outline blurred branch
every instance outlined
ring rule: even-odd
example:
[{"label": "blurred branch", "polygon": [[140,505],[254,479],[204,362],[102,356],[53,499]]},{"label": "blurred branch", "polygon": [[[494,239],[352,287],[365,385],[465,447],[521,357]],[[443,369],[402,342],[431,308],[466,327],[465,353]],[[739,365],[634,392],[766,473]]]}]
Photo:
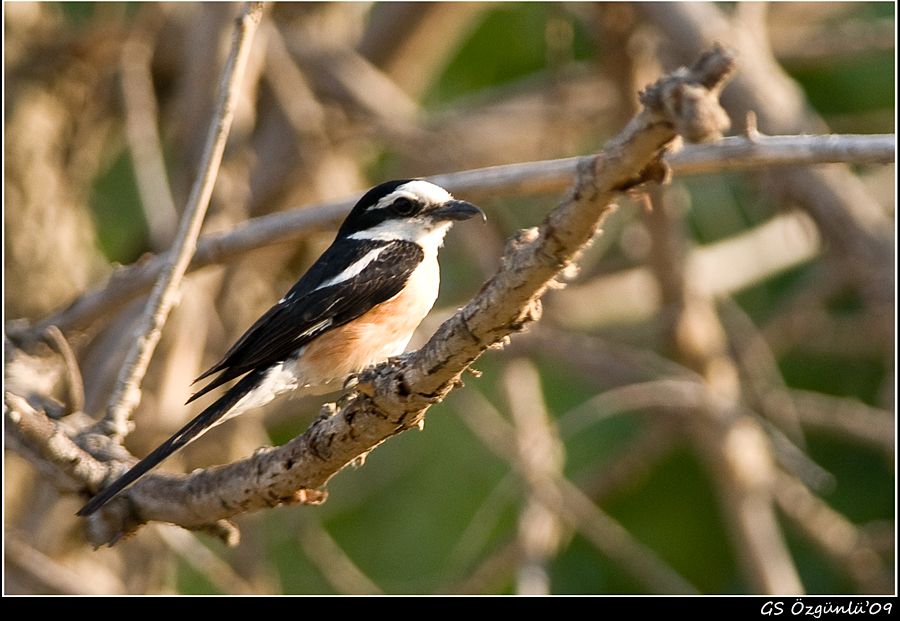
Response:
[{"label": "blurred branch", "polygon": [[781,510],[802,533],[828,556],[834,566],[847,573],[862,593],[891,593],[893,589],[893,572],[886,566],[871,545],[867,537],[859,528],[812,493],[803,483],[784,473],[779,473],[775,487],[775,497]]},{"label": "blurred branch", "polygon": [[[802,212],[775,215],[764,223],[731,237],[689,251],[685,259],[684,278],[700,294],[714,299],[731,295],[814,258],[820,250],[820,239],[808,216]],[[619,271],[582,284],[570,285],[551,302],[554,318],[565,327],[586,329],[613,322],[635,323],[649,320],[659,312],[662,304],[658,282],[648,268],[640,267]]]},{"label": "blurred branch", "polygon": [[459,48],[462,39],[478,24],[477,19],[490,5],[485,3],[397,2],[393,3],[378,3],[373,8],[365,31],[359,44],[360,53],[382,68],[398,85],[417,99],[437,76],[450,55]]},{"label": "blurred branch", "polygon": [[299,134],[325,135],[326,111],[316,98],[305,77],[292,58],[281,33],[270,21],[264,27],[267,31],[266,72],[269,77],[268,82],[281,108],[294,130]]},{"label": "blurred branch", "polygon": [[[677,127],[698,139],[714,139],[728,122],[718,108],[717,95],[734,66],[734,58],[718,46],[701,57],[692,68],[662,78],[642,94],[643,109],[601,154],[581,164],[572,190],[539,227],[520,232],[509,242],[500,270],[467,305],[443,325],[422,349],[361,372],[357,388],[336,406],[330,404],[304,434],[280,447],[258,451],[254,456],[228,465],[201,470],[188,475],[150,474],[101,513],[91,519],[98,542],[111,542],[147,521],[159,520],[194,527],[254,509],[290,502],[322,502],[325,492],[318,491],[332,476],[388,438],[419,425],[427,410],[460,383],[460,374],[485,351],[540,316],[540,298],[560,272],[577,259],[583,246],[592,239],[616,194],[661,174],[658,158],[675,136]],[[589,500],[580,501],[571,489],[565,488],[564,495],[570,498],[579,521],[595,517]],[[609,543],[616,554],[627,549],[631,538],[618,527],[607,525],[601,530],[614,533]],[[673,106],[673,99],[688,98],[692,105]],[[593,531],[599,541],[603,533]]]},{"label": "blurred branch", "polygon": [[786,383],[779,368],[777,358],[761,331],[739,305],[727,296],[722,302],[723,323],[729,336],[733,359],[740,370],[743,397],[752,408],[774,423],[792,442],[800,446],[805,446],[805,441],[793,400],[787,390]]},{"label": "blurred branch", "polygon": [[224,67],[219,87],[219,95],[209,128],[197,178],[189,196],[173,246],[166,255],[165,265],[145,306],[145,310],[136,332],[134,344],[129,351],[117,380],[117,384],[109,400],[106,414],[100,425],[110,435],[120,440],[129,434],[131,413],[140,401],[142,380],[162,332],[162,328],[177,297],[180,283],[189,265],[209,202],[235,110],[240,84],[249,55],[252,40],[262,16],[263,4],[256,2],[245,4],[236,22],[231,51]]},{"label": "blurred branch", "polygon": [[527,353],[531,355],[549,356],[556,364],[569,366],[574,373],[588,381],[596,382],[603,377],[607,386],[615,386],[659,379],[684,379],[699,380],[699,375],[682,365],[651,350],[596,336],[559,329],[545,323],[538,325],[511,344],[509,350],[514,354]]},{"label": "blurred branch", "polygon": [[875,19],[842,19],[826,24],[809,23],[803,20],[785,20],[772,24],[770,28],[773,50],[779,61],[794,67],[803,66],[819,67],[824,63],[846,62],[860,56],[876,53],[894,53],[896,44],[895,37],[896,21],[892,18]]},{"label": "blurred branch", "polygon": [[[33,547],[20,537],[6,530],[4,538],[5,563],[17,568],[31,579],[35,580],[55,594],[68,595],[104,595],[123,594],[126,590],[124,586],[112,573],[99,566],[93,567],[89,577],[83,573],[67,567]],[[3,591],[8,592],[6,587]]]},{"label": "blurred branch", "polygon": [[[275,243],[297,239],[315,230],[335,225],[349,211],[352,201],[341,201],[318,205],[316,209],[304,209],[257,218],[237,227],[229,233],[209,235],[201,239],[190,266],[191,270],[217,263],[251,250]],[[137,263],[116,271],[104,285],[81,295],[66,308],[37,323],[29,332],[40,333],[47,325],[56,325],[64,331],[88,327],[92,321],[116,309],[147,291],[153,284],[165,266],[165,255],[157,255],[142,259]],[[13,327],[7,330],[12,336],[17,332]]]},{"label": "blurred branch", "polygon": [[589,497],[600,503],[612,494],[635,485],[649,476],[656,464],[669,454],[684,438],[683,429],[675,423],[680,421],[667,420],[655,420],[646,426],[638,436],[628,443],[611,460],[605,460],[600,466],[593,466],[586,474],[573,477]]},{"label": "blurred branch", "polygon": [[574,437],[582,433],[592,424],[616,414],[642,409],[656,409],[663,413],[681,410],[692,410],[711,406],[712,398],[706,386],[699,381],[691,379],[676,379],[666,378],[620,386],[600,393],[560,416],[559,425],[565,437]]},{"label": "blurred branch", "polygon": [[508,577],[514,568],[519,565],[522,554],[517,538],[507,542],[496,549],[469,574],[467,578],[442,590],[442,592],[456,594],[478,594],[496,592],[506,584]]},{"label": "blurred branch", "polygon": [[[826,125],[812,110],[800,88],[777,63],[766,40],[731,20],[712,2],[669,3],[635,3],[635,7],[668,37],[682,58],[691,58],[715,41],[723,41],[737,47],[742,59],[741,68],[723,96],[723,102],[733,118],[746,118],[748,111],[758,116],[760,128],[768,133],[820,133]],[[894,227],[884,210],[873,200],[860,180],[845,166],[834,166],[826,169],[795,167],[782,169],[773,180],[788,200],[796,201],[814,220],[823,237],[853,272],[864,294],[875,303],[892,298],[894,260],[891,233]]]},{"label": "blurred branch", "polygon": [[380,594],[384,592],[352,561],[314,515],[303,522],[298,538],[300,544],[309,561],[317,568],[331,585],[341,594],[356,595],[371,595]]},{"label": "blurred branch", "polygon": [[210,550],[197,539],[195,535],[182,529],[163,524],[159,524],[156,530],[163,542],[168,547],[223,594],[234,595],[248,595],[256,593],[256,589],[234,571],[230,565]]},{"label": "blurred branch", "polygon": [[[894,326],[885,321],[893,314],[895,307],[891,306],[864,308],[858,313],[848,316],[829,313],[827,307],[812,307],[805,309],[796,309],[794,313],[776,318],[765,329],[767,337],[784,337],[779,340],[772,340],[773,347],[779,355],[789,351],[797,351],[843,357],[871,357],[884,355],[891,360],[893,356],[893,350],[886,347],[894,341]],[[785,332],[788,325],[795,325],[795,332]]]},{"label": "blurred branch", "polygon": [[855,399],[796,389],[789,389],[789,394],[795,405],[800,423],[810,429],[829,433],[845,439],[850,439],[882,450],[892,462],[895,454],[896,420],[894,414],[889,411],[869,406]]},{"label": "blurred branch", "polygon": [[61,358],[65,366],[66,389],[68,401],[66,412],[79,412],[83,410],[85,401],[83,379],[77,359],[64,335],[56,326],[50,326],[44,335],[44,340]]},{"label": "blurred branch", "polygon": [[518,594],[529,595],[551,594],[551,585],[547,566],[557,554],[563,542],[564,530],[556,510],[556,505],[549,506],[542,500],[540,486],[551,485],[563,476],[564,446],[558,436],[556,428],[546,410],[539,373],[532,362],[519,358],[507,365],[502,381],[512,417],[516,443],[516,454],[522,475],[528,487],[527,498],[519,516],[519,546],[524,554],[517,572],[516,588]]},{"label": "blurred branch", "polygon": [[158,127],[158,107],[154,89],[151,69],[153,49],[149,36],[141,29],[126,40],[122,47],[120,63],[121,71],[121,87],[124,103],[126,136],[131,154],[134,173],[138,191],[149,228],[151,247],[157,251],[163,250],[170,244],[176,229],[177,212],[169,184]]},{"label": "blurred branch", "polygon": [[310,77],[318,86],[320,90],[329,91],[339,99],[348,100],[353,107],[380,120],[402,133],[410,132],[415,126],[414,122],[419,113],[419,106],[393,80],[355,51],[341,48],[324,51],[320,48],[308,49],[300,42],[294,40],[286,42],[289,50],[295,54]]},{"label": "blurred branch", "polygon": [[[503,516],[503,512],[518,498],[519,478],[512,472],[507,472],[483,499],[477,508],[468,515],[468,523],[456,539],[444,565],[444,571],[448,574],[457,574],[481,554],[488,543],[491,535]],[[442,590],[454,590],[450,588]]]},{"label": "blurred branch", "polygon": [[[656,593],[696,593],[696,589],[648,548],[635,539],[626,529],[599,508],[576,486],[560,475],[531,486],[531,490],[545,507],[553,507],[559,518],[570,527],[576,530],[596,547],[599,552],[619,565],[634,578]],[[475,391],[466,391],[460,396],[470,404],[458,410],[463,420],[478,439],[494,453],[513,464],[523,478],[528,476],[518,458],[514,440],[516,434],[513,428],[485,398]],[[528,555],[519,543],[515,547],[518,561],[523,562]]]},{"label": "blurred branch", "polygon": [[665,344],[677,360],[703,377],[703,383],[695,387],[703,390],[705,404],[695,409],[686,430],[706,460],[710,474],[715,482],[733,540],[733,548],[743,571],[755,591],[772,594],[803,593],[804,588],[775,516],[771,489],[776,469],[768,439],[756,421],[741,411],[741,388],[736,363],[728,356],[726,335],[711,298],[696,290],[686,276],[683,225],[662,187],[651,188],[652,209],[647,213],[647,226],[652,238],[650,266],[658,284],[663,311],[660,315]]},{"label": "blurred branch", "polygon": [[[893,135],[871,136],[796,136],[760,137],[757,143],[742,137],[725,138],[712,144],[686,146],[676,153],[666,155],[664,160],[676,175],[707,174],[714,171],[716,161],[729,170],[752,169],[769,165],[797,165],[841,161],[877,161],[885,161],[887,151],[892,162],[895,140]],[[199,241],[189,271],[228,260],[261,247],[299,239],[314,231],[335,226],[346,214],[355,202],[355,198],[312,205],[287,212],[258,217],[237,226],[230,232],[204,236]],[[427,179],[452,191],[474,199],[480,196],[493,198],[562,192],[577,169],[591,157],[570,158],[497,166],[432,176]],[[64,331],[86,327],[92,321],[144,293],[163,269],[164,257],[155,256],[119,270],[102,286],[83,294],[64,309],[35,324],[30,331],[38,332],[48,325],[56,325]]]}]

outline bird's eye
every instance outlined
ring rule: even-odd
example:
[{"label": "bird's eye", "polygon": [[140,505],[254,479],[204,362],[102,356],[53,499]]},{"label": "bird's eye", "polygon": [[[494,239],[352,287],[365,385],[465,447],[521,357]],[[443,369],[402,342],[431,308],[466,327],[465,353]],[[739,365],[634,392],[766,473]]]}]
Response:
[{"label": "bird's eye", "polygon": [[391,209],[400,216],[408,216],[414,213],[417,209],[417,204],[413,201],[404,197],[400,197],[391,204]]}]

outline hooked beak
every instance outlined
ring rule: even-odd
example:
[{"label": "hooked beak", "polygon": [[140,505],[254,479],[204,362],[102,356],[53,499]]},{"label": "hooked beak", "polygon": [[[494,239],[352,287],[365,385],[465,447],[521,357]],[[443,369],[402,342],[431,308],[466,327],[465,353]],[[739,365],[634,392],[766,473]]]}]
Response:
[{"label": "hooked beak", "polygon": [[480,208],[466,201],[454,199],[446,202],[430,213],[431,217],[435,220],[442,220],[459,221],[466,220],[477,215],[481,215],[482,221],[486,221],[486,215]]}]

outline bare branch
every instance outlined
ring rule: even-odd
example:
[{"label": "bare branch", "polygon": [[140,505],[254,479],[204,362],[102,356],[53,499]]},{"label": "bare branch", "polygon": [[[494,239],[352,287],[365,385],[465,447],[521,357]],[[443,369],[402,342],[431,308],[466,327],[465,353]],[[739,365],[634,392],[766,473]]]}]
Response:
[{"label": "bare branch", "polygon": [[[868,136],[787,136],[761,137],[758,143],[743,137],[729,137],[707,145],[688,145],[677,152],[666,156],[664,160],[676,175],[707,174],[721,169],[736,170],[788,165],[806,165],[836,162],[856,163],[893,161],[895,138],[892,134]],[[200,241],[188,271],[222,262],[261,247],[299,239],[313,232],[335,226],[353,205],[355,199],[348,199],[316,204],[286,212],[259,217],[239,225],[229,232],[204,236]],[[588,161],[590,157],[569,158],[505,165],[431,176],[429,180],[451,191],[474,198],[549,194],[564,191],[581,163]],[[144,293],[163,269],[164,257],[155,256],[119,270],[104,285],[83,294],[67,307],[37,323],[30,331],[38,332],[51,323],[64,331],[85,327],[94,320]]]},{"label": "bare branch", "polygon": [[895,135],[831,135],[768,136],[759,135],[751,139],[744,136],[729,137],[708,145],[691,145],[667,159],[674,173],[684,175],[704,174],[732,170],[832,163],[863,164],[887,164],[895,161],[896,139]]},{"label": "bare branch", "polygon": [[675,572],[661,563],[651,551],[635,540],[627,530],[605,513],[601,512],[590,498],[585,495],[581,490],[567,479],[562,479],[561,484],[561,495],[567,511],[572,516],[566,519],[571,520],[591,543],[605,554],[628,570],[632,575],[642,578],[645,583],[653,582],[653,592],[689,594],[696,593],[696,588]]},{"label": "bare branch", "polygon": [[117,380],[117,385],[109,401],[106,414],[101,424],[109,434],[120,439],[128,435],[130,415],[140,400],[140,385],[156,346],[161,336],[162,328],[177,297],[180,283],[189,265],[212,192],[236,106],[238,91],[254,35],[262,16],[263,3],[247,3],[237,19],[231,50],[222,74],[219,90],[219,96],[207,136],[197,179],[191,191],[173,246],[166,256],[165,265],[146,304],[144,314],[141,318],[133,346],[129,351]]},{"label": "bare branch", "polygon": [[109,466],[101,462],[72,441],[67,433],[42,413],[37,411],[23,398],[8,391],[5,395],[5,431],[16,435],[28,449],[37,454],[45,465],[41,469],[57,473],[57,485],[65,489],[70,489],[83,486],[98,488],[102,485],[109,473]]},{"label": "bare branch", "polygon": [[[341,469],[393,435],[417,426],[430,406],[438,402],[459,383],[460,374],[487,349],[540,316],[540,297],[559,272],[577,258],[583,246],[591,240],[617,193],[661,174],[659,156],[676,135],[674,125],[690,126],[696,136],[705,128],[706,137],[715,138],[722,129],[720,115],[714,113],[717,91],[734,67],[733,57],[717,47],[696,62],[694,68],[666,76],[644,91],[644,108],[600,155],[582,162],[572,191],[538,228],[520,232],[510,241],[499,272],[484,285],[478,295],[440,328],[422,349],[361,373],[356,391],[341,401],[340,408],[328,407],[303,435],[281,447],[260,451],[249,459],[183,476],[156,474],[148,476],[115,501],[115,513],[122,521],[118,526],[110,520],[113,507],[107,513],[107,542],[136,527],[135,522],[158,520],[194,527],[258,508],[292,502],[321,502],[325,494],[316,491]],[[689,94],[694,105],[678,108],[696,119],[676,118],[671,98]],[[700,86],[709,87],[705,97]]]},{"label": "bare branch", "polygon": [[[345,200],[337,202],[333,201],[310,208],[260,217],[238,226],[230,233],[208,235],[201,239],[190,266],[190,270],[198,269],[267,245],[296,239],[322,228],[334,226],[352,207],[352,201]],[[116,271],[104,285],[81,295],[66,308],[37,323],[29,332],[39,333],[48,325],[56,325],[63,331],[87,327],[91,322],[123,305],[144,293],[151,287],[166,265],[165,255],[155,255]],[[7,331],[12,335],[16,332],[13,327]]]},{"label": "bare branch", "polygon": [[444,573],[451,575],[458,575],[461,569],[468,567],[485,549],[495,528],[500,520],[505,509],[514,502],[518,494],[517,488],[519,485],[518,478],[513,472],[509,472],[500,479],[490,492],[486,494],[479,506],[468,515],[468,523],[457,538],[452,550],[447,556],[444,565]]},{"label": "bare branch", "polygon": [[371,18],[359,44],[362,55],[381,67],[406,91],[416,96],[420,96],[448,60],[448,56],[458,48],[463,37],[469,34],[478,23],[478,19],[490,5],[481,3],[380,3],[373,7]]},{"label": "bare branch", "polygon": [[613,460],[606,461],[599,467],[595,466],[583,475],[572,477],[589,497],[600,503],[606,498],[620,490],[632,488],[642,481],[649,477],[654,467],[667,456],[685,439],[683,431],[678,425],[673,425],[671,420],[653,421],[635,438],[621,449]]}]

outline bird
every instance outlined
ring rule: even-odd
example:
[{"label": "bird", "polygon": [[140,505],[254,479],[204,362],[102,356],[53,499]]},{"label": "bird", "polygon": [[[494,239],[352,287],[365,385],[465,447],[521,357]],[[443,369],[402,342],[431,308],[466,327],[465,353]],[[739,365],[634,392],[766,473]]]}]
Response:
[{"label": "bird", "polygon": [[83,517],[93,514],[157,465],[216,425],[269,402],[282,393],[321,394],[340,389],[347,379],[365,368],[404,352],[415,330],[431,309],[438,295],[440,277],[437,253],[453,223],[477,216],[486,221],[485,213],[473,203],[455,199],[446,189],[422,179],[402,179],[382,183],[368,190],[357,202],[338,229],[334,241],[289,290],[240,337],[216,364],[200,375],[193,383],[216,376],[187,400],[187,404],[234,379],[239,380],[185,426],[113,482],[99,491],[76,514]]}]

